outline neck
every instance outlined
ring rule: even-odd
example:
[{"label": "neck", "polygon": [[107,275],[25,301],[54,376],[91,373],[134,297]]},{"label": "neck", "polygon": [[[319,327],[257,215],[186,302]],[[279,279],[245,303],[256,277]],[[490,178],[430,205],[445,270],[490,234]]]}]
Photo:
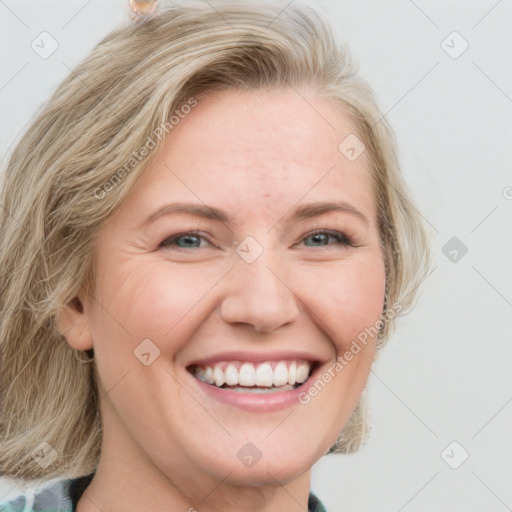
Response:
[{"label": "neck", "polygon": [[157,468],[127,430],[115,424],[115,429],[107,424],[103,426],[103,439],[101,457],[92,482],[83,494],[78,503],[77,512],[99,512],[105,510],[116,512],[138,512],[142,510],[150,510],[154,512],[166,512],[170,510],[179,510],[185,512],[238,512],[242,510],[249,512],[303,512],[307,510],[311,474],[310,470],[280,483],[269,472],[267,477],[259,477],[257,482],[235,476],[236,470],[225,475],[215,475],[214,471],[204,472],[176,447],[166,447],[172,455],[172,463],[164,469]]}]

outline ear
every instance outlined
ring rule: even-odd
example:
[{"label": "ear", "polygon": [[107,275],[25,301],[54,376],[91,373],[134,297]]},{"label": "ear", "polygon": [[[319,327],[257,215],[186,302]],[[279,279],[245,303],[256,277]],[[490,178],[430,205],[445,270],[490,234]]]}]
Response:
[{"label": "ear", "polygon": [[64,307],[57,316],[56,321],[58,330],[66,339],[70,346],[78,350],[83,351],[93,348],[93,342],[86,314],[85,314],[83,305],[79,298],[76,297]]}]

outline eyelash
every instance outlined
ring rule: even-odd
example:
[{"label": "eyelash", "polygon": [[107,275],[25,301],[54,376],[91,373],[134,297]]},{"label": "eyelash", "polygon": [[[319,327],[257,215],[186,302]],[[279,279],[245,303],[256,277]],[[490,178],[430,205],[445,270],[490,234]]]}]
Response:
[{"label": "eyelash", "polygon": [[[309,233],[301,240],[304,240],[310,237],[318,235],[326,235],[332,237],[337,241],[336,245],[355,247],[356,245],[345,235],[342,232],[334,230],[320,229]],[[172,245],[177,240],[188,236],[201,238],[205,240],[210,244],[211,244],[205,237],[201,235],[199,231],[188,231],[167,238],[160,243],[159,248],[166,248]],[[187,250],[190,248],[176,247],[179,250]],[[333,244],[327,244],[327,246],[315,246],[318,247],[326,247]]]}]

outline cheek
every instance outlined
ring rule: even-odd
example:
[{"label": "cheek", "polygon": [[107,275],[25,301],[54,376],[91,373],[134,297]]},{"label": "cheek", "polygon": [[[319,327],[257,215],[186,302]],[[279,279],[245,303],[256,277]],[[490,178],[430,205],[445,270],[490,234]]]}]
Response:
[{"label": "cheek", "polygon": [[[154,262],[146,268],[138,268],[137,275],[132,277],[134,282],[143,282],[142,289],[137,292],[137,296],[132,302],[132,323],[134,332],[147,335],[151,334],[156,339],[166,343],[172,339],[181,339],[187,329],[195,329],[200,317],[203,321],[214,306],[210,298],[215,295],[216,285],[230,267],[222,265],[200,265],[188,264],[180,267],[171,265],[167,262]],[[181,333],[179,337],[175,335]]]},{"label": "cheek", "polygon": [[[158,417],[162,411],[151,401],[147,401],[144,397],[149,390],[156,395],[167,389],[174,388],[175,398],[178,402],[181,389],[164,370],[168,368],[167,363],[174,358],[193,336],[199,324],[198,318],[205,319],[211,311],[207,296],[219,279],[218,273],[208,273],[191,265],[178,269],[159,261],[139,262],[121,265],[104,274],[96,299],[91,327],[94,341],[96,361],[103,391],[116,390],[108,395],[123,412],[125,418],[131,417],[135,429],[139,423],[140,417]],[[146,367],[136,355],[141,354],[142,346],[153,362]],[[132,410],[133,398],[137,396],[137,410]],[[152,344],[144,340],[151,340]]]},{"label": "cheek", "polygon": [[[96,308],[97,313],[95,321],[96,331],[95,341],[108,345],[115,345],[119,348],[128,348],[131,352],[145,339],[152,339],[163,351],[169,340],[179,340],[192,335],[194,327],[193,319],[200,315],[207,315],[208,296],[226,270],[222,268],[203,268],[191,264],[180,267],[164,262],[154,260],[150,262],[135,262],[113,269],[103,282],[97,301],[106,307]],[[173,342],[173,349],[177,348]]]},{"label": "cheek", "polygon": [[385,273],[383,261],[379,256],[362,262],[348,260],[337,262],[332,268],[319,268],[312,272],[301,271],[300,279],[304,303],[313,310],[313,317],[326,332],[338,350],[345,350],[358,335],[368,328],[375,326],[382,312],[385,292]]},{"label": "cheek", "polygon": [[[384,305],[385,285],[385,270],[381,255],[357,261],[348,260],[337,262],[334,268],[320,268],[314,272],[302,273],[304,301],[311,305],[314,309],[313,317],[328,337],[333,346],[333,360],[328,363],[309,388],[300,396],[301,404],[318,403],[322,404],[316,416],[318,420],[317,425],[330,425],[331,444],[334,442],[355,408],[368,377],[375,354],[379,323]],[[315,283],[320,285],[315,288]]]}]

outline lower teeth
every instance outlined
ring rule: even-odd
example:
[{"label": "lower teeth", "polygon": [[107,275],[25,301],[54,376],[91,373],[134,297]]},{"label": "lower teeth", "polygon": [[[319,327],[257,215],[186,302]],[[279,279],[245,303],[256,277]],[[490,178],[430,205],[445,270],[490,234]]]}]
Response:
[{"label": "lower teeth", "polygon": [[291,385],[285,385],[287,386],[275,387],[246,387],[234,386],[224,387],[221,389],[230,389],[237,392],[260,393],[272,393],[282,391],[287,391],[292,390],[296,387]]},{"label": "lower teeth", "polygon": [[221,386],[216,386],[215,384],[207,382],[205,379],[197,375],[194,375],[197,379],[205,383],[221,389],[230,389],[237,392],[258,393],[273,393],[281,391],[289,391],[295,389],[303,384],[298,382],[294,385],[287,384],[287,385],[276,387],[263,387],[253,386],[251,387],[235,386],[224,384]]}]

